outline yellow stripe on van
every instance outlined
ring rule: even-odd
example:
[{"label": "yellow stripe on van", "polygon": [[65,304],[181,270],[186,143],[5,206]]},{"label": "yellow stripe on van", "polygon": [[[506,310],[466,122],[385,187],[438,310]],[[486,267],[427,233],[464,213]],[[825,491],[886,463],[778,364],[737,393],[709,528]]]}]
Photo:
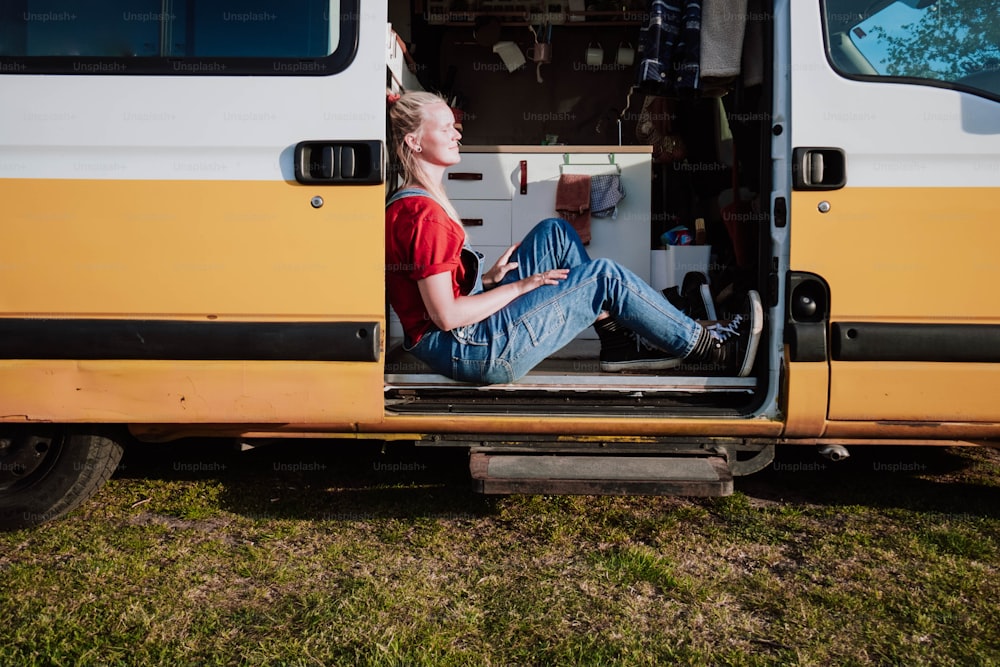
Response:
[{"label": "yellow stripe on van", "polygon": [[293,423],[302,424],[320,423],[332,429],[353,431],[359,421],[378,422],[383,418],[381,364],[365,363],[232,361],[0,360],[0,422],[113,423],[175,423],[184,424],[227,423],[269,425]]},{"label": "yellow stripe on van", "polygon": [[[997,251],[1000,246],[1000,226],[997,218],[1000,188],[849,188],[825,192],[795,192],[792,197],[791,218],[790,270],[818,273],[831,285],[831,320],[932,322],[937,321],[975,323],[1000,322],[1000,291],[991,288],[996,282]],[[829,213],[819,212],[820,202],[829,202]]]},{"label": "yellow stripe on van", "polygon": [[[278,181],[161,181],[0,179],[0,201],[4,202],[4,221],[0,237],[0,315],[121,316],[211,316],[241,318],[376,319],[385,315],[378,307],[384,303],[383,187],[312,187]],[[324,205],[314,209],[310,200],[322,196]]]}]

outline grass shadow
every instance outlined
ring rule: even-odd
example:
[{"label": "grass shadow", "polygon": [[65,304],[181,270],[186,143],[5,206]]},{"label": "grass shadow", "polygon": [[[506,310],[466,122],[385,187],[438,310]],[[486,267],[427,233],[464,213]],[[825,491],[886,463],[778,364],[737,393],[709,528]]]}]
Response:
[{"label": "grass shadow", "polygon": [[217,502],[227,511],[252,518],[328,520],[366,520],[374,518],[470,518],[493,513],[492,499],[472,492],[466,450],[448,448],[418,448],[414,445],[346,440],[286,440],[247,451],[239,451],[232,442],[193,439],[164,444],[138,443],[128,446],[116,476],[123,479],[213,481],[222,486]]},{"label": "grass shadow", "polygon": [[[496,514],[497,498],[473,492],[466,449],[419,447],[407,444],[343,440],[286,440],[241,453],[232,441],[192,439],[163,444],[130,444],[115,477],[152,480],[214,480],[222,486],[217,499],[224,510],[248,517],[347,520],[366,520],[376,518],[473,518]],[[814,447],[779,447],[774,462],[763,471],[736,479],[736,491],[754,499],[776,503],[868,507],[948,513],[987,518],[1000,518],[1000,449],[881,446],[854,447],[845,461],[832,462],[819,456]]]},{"label": "grass shadow", "polygon": [[1000,450],[980,447],[868,446],[849,448],[850,458],[835,463],[821,457],[815,448],[790,446],[777,449],[775,460],[767,469],[747,477],[737,478],[736,489],[749,496],[769,501],[826,505],[856,505],[887,509],[901,509],[995,518],[1000,517]]}]

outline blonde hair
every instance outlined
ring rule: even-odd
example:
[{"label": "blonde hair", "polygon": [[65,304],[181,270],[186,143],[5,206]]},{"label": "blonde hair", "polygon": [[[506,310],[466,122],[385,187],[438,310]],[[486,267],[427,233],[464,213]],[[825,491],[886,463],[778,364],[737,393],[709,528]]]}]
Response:
[{"label": "blonde hair", "polygon": [[423,169],[413,150],[405,143],[405,137],[410,134],[420,135],[425,117],[426,107],[447,102],[437,94],[420,91],[413,91],[404,94],[392,104],[389,113],[392,135],[391,139],[395,147],[396,156],[399,160],[404,182],[418,185],[429,193],[442,207],[453,220],[460,222],[459,214],[449,200],[441,184],[432,181]]}]

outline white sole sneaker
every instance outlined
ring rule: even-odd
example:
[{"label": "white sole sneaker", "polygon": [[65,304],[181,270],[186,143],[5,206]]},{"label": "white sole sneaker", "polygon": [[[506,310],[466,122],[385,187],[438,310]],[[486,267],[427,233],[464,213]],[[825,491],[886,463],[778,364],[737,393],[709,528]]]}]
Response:
[{"label": "white sole sneaker", "polygon": [[759,344],[760,339],[763,329],[763,309],[759,294],[754,290],[750,290],[747,295],[748,300],[750,305],[748,315],[750,319],[749,338],[743,361],[738,373],[738,377],[745,377],[749,375],[754,363]]}]

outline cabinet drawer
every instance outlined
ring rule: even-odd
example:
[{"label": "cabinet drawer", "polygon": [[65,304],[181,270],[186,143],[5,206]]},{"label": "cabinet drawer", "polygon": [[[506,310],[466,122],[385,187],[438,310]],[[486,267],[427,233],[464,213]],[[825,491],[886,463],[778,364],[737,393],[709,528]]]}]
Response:
[{"label": "cabinet drawer", "polygon": [[485,200],[453,200],[452,201],[461,217],[470,242],[474,247],[481,246],[509,246],[511,242],[511,203],[507,201]]},{"label": "cabinet drawer", "polygon": [[503,160],[501,154],[484,154],[463,154],[461,162],[447,169],[444,178],[446,192],[450,199],[511,199],[514,188],[509,160]]}]

